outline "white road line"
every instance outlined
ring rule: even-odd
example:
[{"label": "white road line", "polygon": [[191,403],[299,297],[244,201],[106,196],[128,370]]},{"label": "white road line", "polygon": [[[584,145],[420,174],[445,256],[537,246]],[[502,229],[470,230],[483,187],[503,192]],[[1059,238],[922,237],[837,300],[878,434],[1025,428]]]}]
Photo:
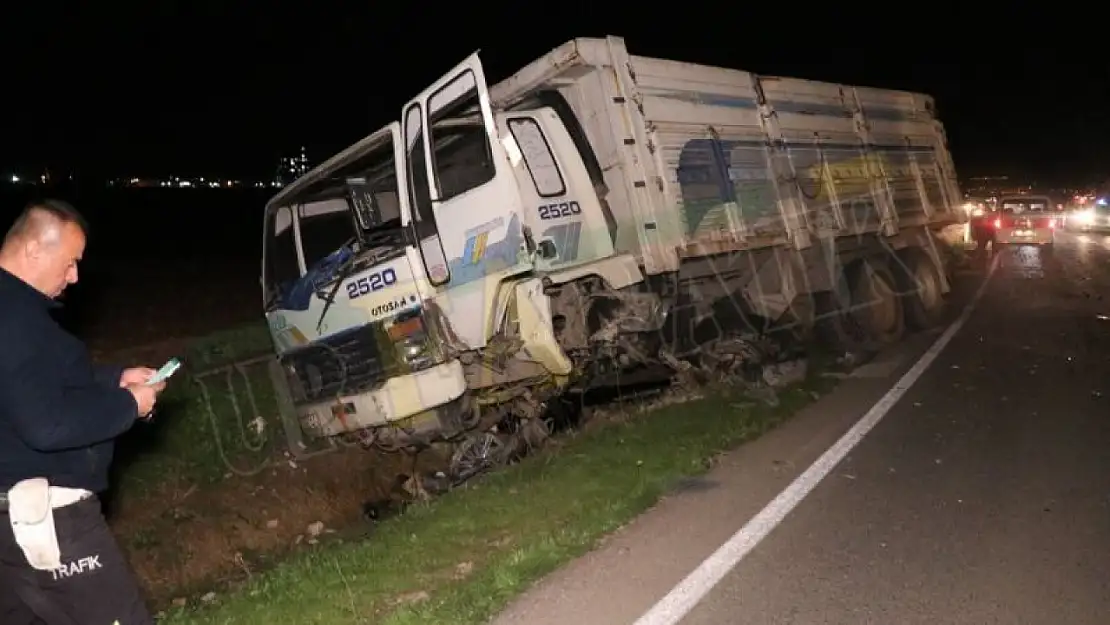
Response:
[{"label": "white road line", "polygon": [[676,625],[753,549],[803,500],[891,409],[922,375],[967,321],[980,300],[999,263],[1000,256],[995,256],[981,285],[964,311],[922,356],[860,420],[785,489],[683,580],[636,621],[634,625]]}]

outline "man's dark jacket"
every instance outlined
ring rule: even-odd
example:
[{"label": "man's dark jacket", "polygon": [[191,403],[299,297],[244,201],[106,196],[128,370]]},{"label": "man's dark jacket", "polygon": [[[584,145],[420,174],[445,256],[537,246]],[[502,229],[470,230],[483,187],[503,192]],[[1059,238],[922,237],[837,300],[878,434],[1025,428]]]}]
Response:
[{"label": "man's dark jacket", "polygon": [[0,267],[0,493],[6,493],[16,482],[33,477],[46,477],[52,485],[102,492],[108,488],[108,471],[113,452],[114,439],[129,429],[137,419],[137,406],[131,392],[118,387],[123,368],[93,365],[83,343],[60,327],[49,313],[57,303]]}]

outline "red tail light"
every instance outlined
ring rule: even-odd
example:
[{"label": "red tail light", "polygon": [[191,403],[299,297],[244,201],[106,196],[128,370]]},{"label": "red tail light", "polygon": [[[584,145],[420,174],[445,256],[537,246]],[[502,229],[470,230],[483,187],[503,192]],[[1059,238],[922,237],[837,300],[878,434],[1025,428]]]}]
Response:
[{"label": "red tail light", "polygon": [[1048,227],[1051,229],[1056,229],[1057,225],[1057,220],[1055,219],[1050,218],[1048,221]]},{"label": "red tail light", "polygon": [[1000,229],[1002,225],[1002,221],[1000,218],[996,218],[993,222],[993,225],[995,229]]}]

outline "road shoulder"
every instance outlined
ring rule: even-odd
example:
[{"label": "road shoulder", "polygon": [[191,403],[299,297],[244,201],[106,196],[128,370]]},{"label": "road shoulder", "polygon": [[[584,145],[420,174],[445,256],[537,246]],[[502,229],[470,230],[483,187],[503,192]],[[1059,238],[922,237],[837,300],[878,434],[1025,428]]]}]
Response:
[{"label": "road shoulder", "polygon": [[[512,602],[494,621],[494,625],[565,625],[610,625],[633,622],[786,487],[861,417],[947,328],[947,323],[931,331],[914,334],[854,372],[831,393],[810,405],[778,428],[720,457],[714,468],[703,476],[689,480],[647,512],[611,536],[596,549],[550,575]],[[948,313],[948,322],[960,314],[982,279],[982,273],[958,273]]]}]

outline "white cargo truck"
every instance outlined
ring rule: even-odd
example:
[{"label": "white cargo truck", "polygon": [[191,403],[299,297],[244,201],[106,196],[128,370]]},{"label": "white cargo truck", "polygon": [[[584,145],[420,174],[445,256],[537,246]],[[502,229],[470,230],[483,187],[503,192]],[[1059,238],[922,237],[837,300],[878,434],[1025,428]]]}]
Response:
[{"label": "white cargo truck", "polygon": [[933,232],[965,218],[945,135],[930,97],[914,93],[785,78],[629,54],[622,38],[571,40],[491,86],[475,53],[406,104],[396,121],[332,158],[281,191],[266,206],[262,279],[267,317],[302,428],[316,438],[357,434],[366,442],[390,449],[418,447],[439,440],[457,442],[452,471],[464,477],[498,462],[508,450],[543,440],[552,403],[582,389],[616,383],[638,372],[715,367],[736,339],[769,324],[818,331],[841,350],[898,341],[907,326],[924,327],[937,322],[949,286]]}]

